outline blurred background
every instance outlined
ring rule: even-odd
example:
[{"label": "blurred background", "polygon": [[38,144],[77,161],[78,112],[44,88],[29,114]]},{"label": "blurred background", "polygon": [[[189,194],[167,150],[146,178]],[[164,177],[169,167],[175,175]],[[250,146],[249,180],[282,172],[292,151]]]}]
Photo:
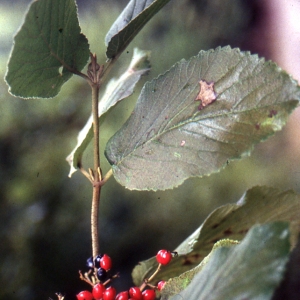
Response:
[{"label": "blurred background", "polygon": [[[29,300],[55,298],[55,292],[66,294],[66,300],[75,298],[75,294],[89,287],[78,278],[78,270],[85,270],[85,261],[91,254],[90,221],[91,184],[78,172],[68,179],[69,167],[65,159],[75,145],[78,131],[82,128],[90,114],[91,101],[89,88],[81,78],[73,77],[64,87],[57,98],[45,100],[22,100],[11,96],[4,81],[0,80],[0,269],[0,298]],[[131,271],[138,262],[154,255],[160,248],[173,249],[199,226],[212,210],[225,203],[237,201],[246,190],[255,185],[270,185],[284,190],[293,189],[299,192],[300,166],[300,149],[299,144],[300,114],[296,109],[284,130],[255,147],[252,156],[238,161],[232,161],[222,172],[203,178],[191,178],[178,188],[162,192],[145,192],[129,191],[121,186],[112,178],[103,189],[100,216],[100,249],[113,258],[113,272],[120,271],[121,277],[113,284],[119,291],[129,288],[131,284]],[[120,58],[111,75],[119,75],[126,69],[135,46],[152,52],[152,69],[148,76],[143,77],[134,94],[109,112],[101,130],[102,153],[106,142],[130,115],[143,84],[168,69],[181,58],[189,58],[202,50],[228,45],[251,51],[274,61],[300,80],[300,50],[299,1],[269,0],[172,0],[150,21]],[[80,24],[83,32],[89,40],[91,51],[97,53],[100,63],[105,61],[104,37],[115,19],[128,2],[123,0],[79,0],[78,4]],[[20,26],[30,0],[0,0],[0,78],[4,77],[14,34]],[[91,147],[86,151],[83,162],[86,167],[91,166],[92,153]],[[102,155],[104,173],[110,168]]]}]

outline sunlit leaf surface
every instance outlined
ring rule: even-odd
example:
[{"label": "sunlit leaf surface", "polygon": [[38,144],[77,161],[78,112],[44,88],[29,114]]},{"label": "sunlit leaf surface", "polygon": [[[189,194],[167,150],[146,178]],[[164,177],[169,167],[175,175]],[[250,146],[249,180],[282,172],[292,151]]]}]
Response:
[{"label": "sunlit leaf surface", "polygon": [[[300,95],[300,90],[295,81],[275,64],[264,60],[255,55],[226,47],[208,51],[202,51],[196,56],[187,61],[183,59],[164,74],[146,84],[141,93],[134,111],[126,123],[109,141],[106,148],[106,155],[113,169],[114,175],[117,181],[129,189],[146,190],[162,190],[176,187],[189,177],[208,175],[219,170],[231,159],[239,158],[249,153],[255,144],[281,129],[286,122],[288,116],[298,104]],[[207,93],[201,92],[201,82],[206,82],[205,89],[213,88],[213,94],[207,97]],[[218,95],[214,101],[214,94]]]}]

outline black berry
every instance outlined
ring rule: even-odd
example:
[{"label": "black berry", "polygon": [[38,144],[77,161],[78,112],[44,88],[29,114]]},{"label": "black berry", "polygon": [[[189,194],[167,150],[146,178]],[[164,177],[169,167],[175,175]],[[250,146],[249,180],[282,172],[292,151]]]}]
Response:
[{"label": "black berry", "polygon": [[107,273],[105,269],[101,268],[99,268],[97,272],[97,277],[100,281],[104,282],[107,277]]},{"label": "black berry", "polygon": [[93,257],[91,257],[87,259],[86,263],[87,267],[92,268],[90,269],[94,268]]},{"label": "black berry", "polygon": [[96,256],[94,260],[94,265],[96,268],[100,268],[100,261],[103,256],[104,255],[100,254]]}]

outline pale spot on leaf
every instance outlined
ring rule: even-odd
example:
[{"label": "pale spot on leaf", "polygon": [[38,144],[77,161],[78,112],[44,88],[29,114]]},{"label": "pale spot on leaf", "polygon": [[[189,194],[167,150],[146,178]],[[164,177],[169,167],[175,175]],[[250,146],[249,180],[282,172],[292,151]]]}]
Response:
[{"label": "pale spot on leaf", "polygon": [[200,110],[207,106],[216,100],[217,96],[217,95],[214,90],[214,82],[209,83],[204,80],[200,80],[199,82],[200,86],[200,90],[199,93],[196,98],[195,101],[201,101],[201,103],[198,108]]}]

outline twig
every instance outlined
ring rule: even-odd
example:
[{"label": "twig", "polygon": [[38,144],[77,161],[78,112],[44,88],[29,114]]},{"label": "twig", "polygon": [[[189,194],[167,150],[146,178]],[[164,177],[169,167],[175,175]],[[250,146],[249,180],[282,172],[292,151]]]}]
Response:
[{"label": "twig", "polygon": [[88,67],[88,76],[91,80],[90,84],[92,89],[92,108],[93,122],[94,144],[94,164],[93,177],[94,175],[93,184],[93,192],[91,212],[91,225],[92,247],[92,254],[94,258],[99,252],[98,215],[100,198],[101,190],[101,185],[97,184],[102,181],[100,169],[99,131],[98,107],[99,91],[101,83],[101,77],[103,70],[104,66],[100,66],[97,62],[97,58],[95,54],[91,54],[91,62]]}]

